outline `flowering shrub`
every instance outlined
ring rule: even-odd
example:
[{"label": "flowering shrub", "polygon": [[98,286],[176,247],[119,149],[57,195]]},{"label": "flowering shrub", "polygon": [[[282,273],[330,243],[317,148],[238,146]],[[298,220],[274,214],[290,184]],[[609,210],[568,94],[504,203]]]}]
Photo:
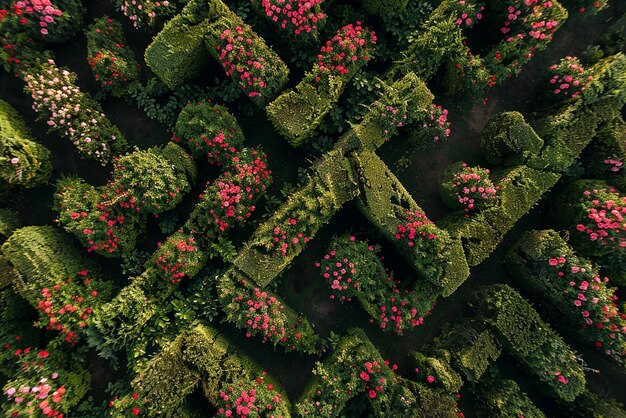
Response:
[{"label": "flowering shrub", "polygon": [[138,235],[142,232],[148,214],[156,214],[172,209],[190,188],[189,181],[184,174],[177,171],[181,167],[176,167],[173,162],[165,157],[167,148],[178,147],[174,144],[169,144],[164,150],[156,148],[135,152],[116,159],[110,182],[102,186],[94,187],[86,183],[81,179],[63,179],[58,182],[54,208],[59,214],[58,221],[66,230],[77,237],[89,252],[93,251],[103,255],[117,255],[121,252],[130,251],[135,246]]},{"label": "flowering shrub", "polygon": [[311,239],[305,234],[308,229],[307,225],[302,223],[298,224],[298,220],[295,218],[289,218],[281,225],[276,225],[273,231],[274,235],[273,241],[268,244],[269,248],[280,252],[280,254],[285,258],[290,251],[294,251],[300,247],[303,243],[305,244]]},{"label": "flowering shrub", "polygon": [[608,4],[608,0],[571,0],[567,3],[572,3],[572,6],[577,8],[580,13],[584,13],[588,11],[592,14],[594,14],[601,10],[605,9]]},{"label": "flowering shrub", "polygon": [[133,23],[134,27],[139,28],[149,28],[154,29],[165,22],[176,13],[177,7],[181,2],[178,0],[115,0],[117,6]]},{"label": "flowering shrub", "polygon": [[274,388],[273,384],[264,382],[266,374],[264,371],[263,374],[255,379],[248,382],[238,382],[238,384],[229,384],[226,382],[219,392],[219,396],[216,403],[218,417],[265,417],[269,418],[282,415],[274,415],[281,414],[288,407],[280,392]]},{"label": "flowering shrub", "polygon": [[216,53],[216,57],[226,72],[226,75],[231,77],[255,104],[262,106],[275,97],[276,93],[281,89],[287,79],[288,69],[276,54],[247,25],[239,25],[223,29],[217,36],[214,47]]},{"label": "flowering shrub", "polygon": [[319,348],[318,344],[320,341],[307,320],[287,306],[272,292],[255,287],[242,274],[232,271],[224,275],[218,280],[218,296],[226,315],[226,320],[233,323],[246,332],[246,337],[261,336],[263,343],[270,342],[276,345],[283,345],[287,351],[296,350],[315,354]]},{"label": "flowering shrub", "polygon": [[70,408],[82,398],[89,388],[89,374],[83,370],[77,372],[64,369],[58,366],[62,361],[63,354],[56,351],[40,350],[27,348],[15,352],[16,360],[21,366],[20,371],[15,377],[5,384],[3,389],[6,400],[1,409],[7,417],[54,417],[61,418],[65,416]]},{"label": "flowering shrub", "polygon": [[483,2],[479,1],[465,0],[460,0],[452,2],[451,9],[455,18],[454,23],[462,28],[471,28],[477,21],[482,19],[483,16],[484,6]]},{"label": "flowering shrub", "polygon": [[255,210],[255,203],[265,192],[272,182],[272,174],[267,165],[267,156],[259,149],[245,149],[231,159],[231,163],[226,171],[212,183],[209,183],[200,196],[200,201],[191,216],[186,226],[193,231],[202,234],[221,233],[236,225],[243,225]]},{"label": "flowering shrub", "polygon": [[525,235],[513,248],[509,254],[507,266],[515,278],[536,297],[547,302],[543,304],[553,310],[547,313],[556,318],[582,339],[602,350],[622,364],[626,355],[626,314],[618,310],[616,289],[609,287],[609,278],[598,275],[598,269],[587,260],[576,255],[572,249],[555,231],[534,231]]},{"label": "flowering shrub", "polygon": [[117,396],[109,402],[108,406],[109,408],[108,415],[117,417],[126,416],[147,416],[148,409],[147,405],[148,401],[147,399],[142,399],[136,391],[132,393],[122,397]]},{"label": "flowering shrub", "polygon": [[557,64],[553,65],[549,68],[551,77],[549,83],[553,85],[552,90],[553,94],[560,97],[567,96],[575,98],[585,90],[585,86],[587,82],[592,80],[592,76],[584,77],[585,71],[577,57],[566,56]]},{"label": "flowering shrub", "polygon": [[432,103],[430,109],[423,118],[422,128],[427,132],[420,133],[428,138],[431,138],[436,143],[441,139],[449,137],[451,131],[450,128],[450,123],[448,120],[448,110],[439,105]]},{"label": "flowering shrub", "polygon": [[491,51],[485,59],[487,66],[491,72],[487,82],[496,81],[519,74],[523,65],[533,57],[535,52],[545,48],[552,39],[553,34],[567,17],[567,11],[557,2],[537,0],[513,0],[511,1],[494,3],[498,8],[494,11],[502,22],[500,31],[505,37],[504,41]]},{"label": "flowering shrub", "polygon": [[297,35],[312,35],[317,37],[318,26],[324,23],[326,16],[321,11],[320,5],[324,0],[251,0],[253,7],[265,15],[269,19],[278,24],[282,29],[286,29],[289,33]]},{"label": "flowering shrub", "polygon": [[355,296],[364,308],[373,318],[370,322],[377,320],[381,328],[387,331],[392,330],[401,336],[405,330],[421,325],[424,321],[424,317],[432,306],[432,302],[418,297],[417,292],[411,292],[400,289],[401,281],[395,280],[387,272],[376,254],[377,248],[363,241],[357,241],[354,237],[343,236],[333,240],[326,255],[316,266],[321,268],[322,275],[330,286],[332,291],[331,299],[338,298],[342,301],[351,301]]},{"label": "flowering shrub", "polygon": [[43,329],[60,331],[66,341],[74,346],[83,330],[87,325],[90,317],[93,313],[94,301],[99,292],[92,287],[87,270],[78,271],[77,281],[70,278],[49,288],[42,288],[41,293],[42,298],[36,306],[40,314],[40,320],[34,324]]},{"label": "flowering shrub", "polygon": [[114,155],[123,150],[126,146],[125,140],[117,128],[106,118],[98,104],[74,84],[77,78],[76,74],[70,72],[57,66],[53,60],[30,68],[24,77],[26,84],[25,90],[34,100],[33,109],[44,117],[50,130],[70,139],[83,155],[95,159],[104,165],[110,161]]},{"label": "flowering shrub", "polygon": [[397,133],[399,128],[400,128],[407,123],[408,113],[401,108],[388,104],[384,104],[380,101],[377,100],[370,105],[370,108],[373,120],[382,128],[385,135],[389,138]]},{"label": "flowering shrub", "polygon": [[21,36],[32,38],[37,41],[59,42],[67,39],[81,26],[84,7],[79,0],[66,0],[62,1],[54,0],[18,0],[4,3],[11,3],[11,7],[0,10],[0,32],[7,33],[13,43]]},{"label": "flowering shrub", "polygon": [[155,265],[160,272],[164,280],[173,284],[178,284],[185,278],[190,278],[196,275],[204,265],[207,257],[205,253],[198,247],[193,236],[179,232],[170,236],[164,244],[158,243],[159,248],[155,252],[150,260],[146,264],[146,268]]},{"label": "flowering shrub", "polygon": [[139,77],[139,65],[136,61],[132,50],[126,46],[126,42],[121,24],[107,17],[102,17],[94,22],[87,31],[87,39],[88,53],[87,60],[92,69],[94,77],[105,91],[111,91],[114,96],[122,96],[131,82],[136,81]]},{"label": "flowering shrub", "polygon": [[178,117],[174,131],[173,141],[178,142],[182,141],[185,146],[195,158],[207,155],[210,164],[227,165],[241,146],[244,140],[244,136],[236,119],[225,107],[206,102],[188,104],[181,112]]},{"label": "flowering shrub", "polygon": [[624,260],[626,256],[626,196],[622,196],[618,191],[612,188],[596,189],[596,188],[584,190],[574,201],[577,212],[573,220],[572,237],[574,244],[580,246],[582,252],[591,256],[614,258],[616,260]]},{"label": "flowering shrub", "polygon": [[455,163],[443,172],[440,182],[440,190],[442,198],[446,204],[453,208],[463,208],[467,217],[470,212],[480,211],[492,206],[498,201],[498,186],[494,186],[493,182],[489,178],[490,170],[479,167],[471,167],[464,163]]},{"label": "flowering shrub", "polygon": [[361,22],[357,21],[356,24],[349,24],[341,28],[332,39],[328,40],[322,48],[317,56],[317,61],[311,73],[306,74],[306,79],[313,79],[319,83],[323,77],[331,76],[343,78],[347,75],[351,74],[366,63],[371,57],[373,53],[373,47],[377,40],[375,33],[366,28],[361,26]]}]

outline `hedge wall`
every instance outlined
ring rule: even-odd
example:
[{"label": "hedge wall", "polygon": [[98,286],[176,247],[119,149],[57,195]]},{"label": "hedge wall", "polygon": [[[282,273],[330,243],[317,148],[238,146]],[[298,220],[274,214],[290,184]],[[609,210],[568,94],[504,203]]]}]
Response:
[{"label": "hedge wall", "polygon": [[[333,39],[328,41],[322,48],[318,56],[319,61],[315,63],[312,69],[295,88],[284,92],[271,103],[266,108],[268,118],[282,135],[294,146],[298,146],[311,136],[322,121],[324,117],[335,105],[350,80],[367,62],[373,55],[373,46],[377,38],[373,33],[357,24],[357,26],[348,25],[339,30]],[[337,70],[334,66],[341,66],[341,71]],[[364,42],[360,45],[359,40]]]},{"label": "hedge wall", "polygon": [[488,382],[481,381],[476,390],[477,417],[493,418],[523,417],[526,418],[546,418],[542,411],[536,407],[526,394],[519,387],[515,381],[508,379],[495,379]]},{"label": "hedge wall", "polygon": [[506,266],[510,273],[519,284],[535,298],[539,299],[547,310],[548,315],[589,345],[601,348],[604,353],[623,365],[626,354],[626,314],[617,308],[614,301],[617,297],[615,288],[610,288],[608,279],[601,279],[598,268],[582,257],[578,257],[565,241],[554,230],[528,232],[509,251]]},{"label": "hedge wall", "polygon": [[624,161],[626,161],[626,124],[620,115],[610,125],[598,132],[585,152],[583,156],[583,163],[585,167],[585,173],[587,177],[602,179],[622,192],[626,194],[626,170],[624,167]]},{"label": "hedge wall", "polygon": [[475,307],[480,317],[491,327],[506,350],[533,375],[546,384],[544,388],[554,396],[568,402],[572,401],[585,390],[585,378],[582,366],[578,363],[576,354],[572,350],[550,326],[544,322],[533,308],[521,295],[511,288],[505,285],[492,285],[479,294],[475,303]]},{"label": "hedge wall", "polygon": [[[190,0],[180,13],[168,22],[146,50],[145,55],[146,63],[165,84],[172,89],[199,75],[207,63],[208,53],[220,62],[226,71],[233,79],[256,104],[263,105],[273,99],[286,83],[289,71],[287,67],[271,48],[266,45],[265,41],[261,38],[220,0]],[[249,59],[259,63],[255,66],[249,66],[235,56],[234,52],[251,52]],[[229,35],[232,31],[250,42],[241,42]]]},{"label": "hedge wall", "polygon": [[16,230],[1,248],[5,258],[9,261],[19,275],[19,279],[14,285],[33,306],[37,305],[41,288],[53,285],[70,277],[75,277],[79,271],[86,270],[97,273],[99,270],[94,262],[85,259],[80,251],[65,234],[51,226],[28,226]]},{"label": "hedge wall", "polygon": [[40,144],[35,142],[17,111],[7,103],[0,100],[0,195],[5,193],[17,184],[26,187],[32,187],[46,182],[50,176],[52,169],[49,150]]},{"label": "hedge wall", "polygon": [[[239,391],[249,393],[250,389],[256,391],[257,404],[252,407],[248,403],[244,404],[262,417],[277,414],[286,418],[291,416],[289,402],[284,391],[276,381],[270,377],[254,362],[241,354],[216,330],[201,323],[185,330],[158,355],[149,362],[146,368],[139,373],[132,383],[133,388],[137,390],[140,398],[147,400],[146,407],[149,414],[172,414],[195,388],[198,383],[202,383],[204,391],[211,403],[226,410],[229,404],[238,403]],[[232,402],[227,402],[220,394],[228,394]],[[267,408],[267,404],[271,404],[271,408]]]},{"label": "hedge wall", "polygon": [[[373,151],[364,150],[354,153],[351,157],[355,171],[359,177],[362,191],[358,203],[362,212],[390,241],[394,242],[400,251],[423,278],[440,287],[443,295],[448,297],[469,275],[469,269],[465,260],[460,240],[450,238],[447,232],[437,227],[425,217],[422,211],[402,185],[384,163]],[[417,237],[414,242],[411,237],[412,233]]]}]

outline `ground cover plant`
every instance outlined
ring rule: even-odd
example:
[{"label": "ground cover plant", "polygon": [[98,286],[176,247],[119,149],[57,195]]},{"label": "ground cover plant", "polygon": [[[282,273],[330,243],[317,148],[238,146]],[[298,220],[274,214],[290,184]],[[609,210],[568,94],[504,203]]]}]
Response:
[{"label": "ground cover plant", "polygon": [[0,232],[0,408],[4,416],[101,417],[234,417],[624,417],[626,339],[625,286],[626,134],[626,7],[618,1],[460,0],[311,1],[291,0],[0,0],[0,8]]}]

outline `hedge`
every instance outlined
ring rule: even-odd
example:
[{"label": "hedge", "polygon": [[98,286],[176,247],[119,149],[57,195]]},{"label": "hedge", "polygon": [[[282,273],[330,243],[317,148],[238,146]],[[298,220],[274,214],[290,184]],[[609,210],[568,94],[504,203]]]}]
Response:
[{"label": "hedge", "polygon": [[583,156],[583,161],[586,176],[592,178],[598,178],[607,181],[610,185],[615,187],[622,192],[626,193],[626,171],[623,164],[626,159],[626,123],[620,116],[608,126],[597,133],[586,150]]},{"label": "hedge", "polygon": [[544,322],[533,308],[521,295],[511,288],[505,285],[492,285],[477,295],[475,306],[479,317],[493,329],[506,351],[510,354],[532,374],[547,385],[543,387],[554,396],[568,402],[572,401],[585,390],[585,381],[584,370],[577,360],[577,356],[572,350],[550,326]]},{"label": "hedge", "polygon": [[488,382],[481,381],[477,387],[476,395],[477,417],[496,418],[520,417],[531,418],[544,418],[546,417],[541,410],[536,407],[526,394],[519,387],[514,380],[498,378]]},{"label": "hedge", "polygon": [[[350,80],[367,62],[373,55],[373,45],[376,41],[376,36],[366,28],[361,27],[358,21],[356,28],[353,24],[345,26],[339,30],[333,39],[328,41],[322,48],[318,56],[318,61],[294,89],[287,90],[266,107],[268,118],[279,132],[294,146],[299,146],[306,140],[311,137],[325,116],[335,105]],[[334,68],[341,64],[341,72]],[[357,40],[362,40],[364,44],[358,44]],[[341,56],[340,60],[334,59]]]},{"label": "hedge", "polygon": [[18,112],[6,102],[0,100],[0,194],[4,194],[14,186],[18,185],[29,188],[45,183],[49,179],[52,169],[49,150],[34,140]]},{"label": "hedge", "polygon": [[613,399],[601,397],[590,390],[586,390],[572,402],[561,402],[558,404],[574,418],[626,418],[626,411],[623,404]]},{"label": "hedge", "polygon": [[459,392],[464,383],[461,377],[451,366],[449,362],[449,358],[441,358],[428,356],[419,352],[413,352],[408,355],[411,368],[414,367],[418,376],[426,376],[427,382],[429,377],[435,378],[432,383],[433,387],[439,387],[444,391],[451,394],[455,394]]},{"label": "hedge", "polygon": [[369,402],[376,416],[410,417],[415,415],[414,410],[420,406],[415,395],[402,380],[394,374],[362,330],[358,329],[350,329],[323,363],[317,363],[313,372],[314,376],[308,383],[303,393],[294,406],[297,416],[319,416],[332,417],[341,416],[342,412],[349,400],[356,396],[363,394]]},{"label": "hedge", "polygon": [[405,330],[421,325],[433,306],[438,293],[429,289],[410,290],[401,284],[401,280],[394,279],[393,272],[387,272],[381,261],[377,248],[364,241],[356,240],[354,236],[343,235],[332,240],[322,261],[315,264],[320,267],[320,273],[330,287],[332,294],[331,298],[351,302],[353,298],[357,299],[363,308],[371,317],[371,322],[376,321],[384,331],[394,331],[401,336]]},{"label": "hedge", "polygon": [[308,320],[288,306],[277,294],[268,290],[259,289],[239,271],[234,267],[232,267],[217,279],[217,288],[219,301],[226,316],[225,320],[234,324],[245,331],[247,338],[256,335],[261,336],[264,343],[268,342],[285,347],[286,351],[295,350],[311,354],[319,352],[321,339],[314,331]]},{"label": "hedge", "polygon": [[620,312],[614,302],[616,289],[609,287],[608,279],[601,280],[599,269],[587,260],[576,255],[571,247],[554,230],[528,232],[511,248],[508,254],[506,266],[510,273],[519,284],[535,298],[539,299],[545,307],[550,307],[547,313],[562,326],[588,344],[602,349],[605,354],[615,359],[618,363],[623,364],[626,353],[626,313]]},{"label": "hedge", "polygon": [[174,130],[174,142],[180,142],[196,158],[206,156],[211,164],[228,165],[232,157],[241,147],[245,138],[236,118],[225,107],[207,102],[189,104],[179,113]]},{"label": "hedge", "polygon": [[[258,408],[259,416],[270,416],[268,414],[279,414],[284,417],[290,417],[290,405],[284,391],[276,381],[270,377],[253,361],[243,356],[218,332],[210,327],[199,324],[185,330],[141,371],[131,384],[137,391],[140,398],[147,401],[146,406],[148,414],[172,414],[200,381],[210,402],[216,406],[228,409],[226,401],[218,394],[222,393],[229,394],[234,403],[239,394],[228,387],[243,391],[256,390],[256,397],[263,405],[255,405],[252,410]],[[272,408],[268,409],[265,403],[272,403]],[[114,416],[126,416],[121,414]]]},{"label": "hedge", "polygon": [[122,97],[126,92],[129,85],[139,79],[139,65],[136,60],[133,52],[126,44],[126,40],[121,23],[105,16],[95,20],[93,24],[86,30],[88,55],[87,60],[92,70],[94,79],[98,82],[104,91],[110,91],[114,97]]},{"label": "hedge", "polygon": [[86,270],[97,274],[99,270],[93,261],[85,259],[78,248],[71,242],[65,234],[51,226],[28,226],[16,230],[6,242],[1,247],[4,256],[14,268],[18,274],[19,280],[14,284],[18,290],[32,305],[36,307],[40,294],[41,287],[51,286],[70,277],[75,277],[79,271]]},{"label": "hedge", "polygon": [[196,175],[195,165],[189,156],[177,144],[169,143],[163,148],[152,148],[135,152],[116,158],[110,181],[102,186],[94,187],[79,178],[65,178],[58,182],[54,202],[54,210],[59,212],[59,222],[65,230],[71,233],[86,247],[88,252],[93,251],[105,256],[116,256],[120,253],[131,251],[135,247],[138,237],[144,229],[148,214],[158,214],[174,208],[189,190]]},{"label": "hedge", "polygon": [[464,321],[451,327],[449,326],[445,327],[441,334],[434,340],[433,345],[437,353],[443,351],[450,354],[449,363],[462,375],[463,379],[469,382],[478,382],[490,365],[497,360],[501,352],[501,350],[496,338],[490,330],[472,321]]},{"label": "hedge", "polygon": [[3,241],[9,237],[13,232],[21,226],[21,221],[18,212],[10,209],[4,208],[0,208],[0,237]]},{"label": "hedge", "polygon": [[[385,236],[394,243],[421,277],[442,288],[441,293],[448,297],[469,275],[469,270],[462,252],[460,240],[451,239],[447,232],[437,227],[425,217],[422,211],[402,185],[379,157],[373,151],[363,150],[353,154],[352,159],[355,170],[358,174],[362,192],[358,201],[360,210],[380,231]],[[403,238],[403,234],[411,238],[411,234],[415,234],[417,240]]]},{"label": "hedge", "polygon": [[[289,71],[287,67],[271,48],[247,25],[220,0],[190,0],[180,13],[167,23],[163,30],[157,35],[145,53],[146,63],[165,84],[172,89],[199,75],[207,63],[208,53],[220,62],[226,71],[233,79],[256,104],[261,105],[265,104],[274,98],[286,83]],[[229,53],[233,51],[251,52],[250,60],[256,61],[260,64],[254,67],[236,61],[236,56]],[[250,39],[250,43],[240,42],[228,35],[237,31],[244,39]],[[249,82],[243,79],[246,74],[250,76]],[[222,49],[225,55],[221,56]]]},{"label": "hedge", "polygon": [[544,144],[543,140],[538,136],[530,125],[525,120],[524,116],[518,112],[502,112],[491,118],[485,127],[481,135],[481,150],[487,161],[494,165],[514,166],[525,163],[529,156],[536,154],[540,151]]}]

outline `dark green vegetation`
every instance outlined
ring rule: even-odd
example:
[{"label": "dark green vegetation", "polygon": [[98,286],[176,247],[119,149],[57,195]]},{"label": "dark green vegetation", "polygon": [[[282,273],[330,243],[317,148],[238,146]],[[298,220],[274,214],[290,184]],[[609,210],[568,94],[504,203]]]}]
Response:
[{"label": "dark green vegetation", "polygon": [[625,416],[626,307],[620,300],[626,275],[625,105],[626,101],[626,9],[616,2],[507,0],[299,1],[148,0],[83,2],[75,0],[7,1],[0,3],[3,72],[0,82],[0,188],[0,377],[3,387],[2,413],[20,416],[198,416],[283,417]]}]

